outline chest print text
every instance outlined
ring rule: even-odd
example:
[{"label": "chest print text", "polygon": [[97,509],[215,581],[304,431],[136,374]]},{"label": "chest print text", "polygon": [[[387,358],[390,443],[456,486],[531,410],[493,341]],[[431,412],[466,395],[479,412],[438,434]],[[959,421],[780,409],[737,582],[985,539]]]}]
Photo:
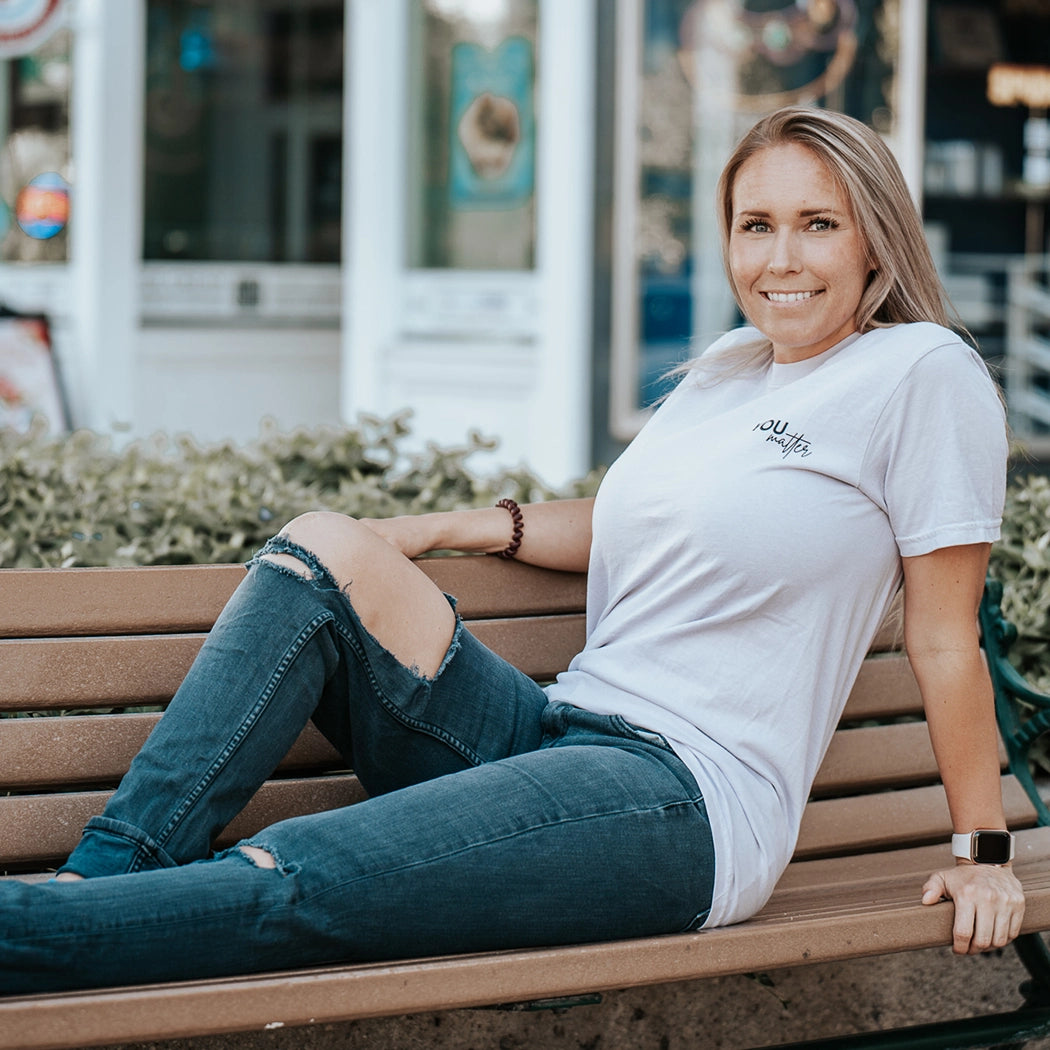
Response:
[{"label": "chest print text", "polygon": [[780,446],[782,458],[786,458],[793,455],[808,457],[811,453],[810,443],[802,433],[790,433],[788,422],[770,419],[756,425],[752,430],[766,433],[766,441]]}]

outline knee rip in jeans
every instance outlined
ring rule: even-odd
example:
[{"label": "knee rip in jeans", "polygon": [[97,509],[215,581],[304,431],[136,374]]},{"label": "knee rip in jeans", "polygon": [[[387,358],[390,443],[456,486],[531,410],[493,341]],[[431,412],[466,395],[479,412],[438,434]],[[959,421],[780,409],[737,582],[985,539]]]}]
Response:
[{"label": "knee rip in jeans", "polygon": [[312,582],[322,588],[340,590],[333,575],[316,554],[280,533],[268,541],[249,563],[264,562],[279,571]]},{"label": "knee rip in jeans", "polygon": [[280,858],[271,848],[259,845],[253,842],[248,842],[236,847],[237,852],[243,857],[254,867],[261,870],[275,870],[282,876],[293,874],[297,869],[284,863]]},{"label": "knee rip in jeans", "polygon": [[[350,584],[340,587],[333,574],[316,554],[281,533],[266,542],[248,565],[263,562],[277,571],[311,583],[322,589],[338,591],[349,604],[350,600]],[[406,668],[422,682],[432,682],[438,678],[461,645],[462,622],[457,613],[453,638],[434,676],[427,676],[416,664]],[[455,613],[456,607],[456,598],[445,595]]]}]

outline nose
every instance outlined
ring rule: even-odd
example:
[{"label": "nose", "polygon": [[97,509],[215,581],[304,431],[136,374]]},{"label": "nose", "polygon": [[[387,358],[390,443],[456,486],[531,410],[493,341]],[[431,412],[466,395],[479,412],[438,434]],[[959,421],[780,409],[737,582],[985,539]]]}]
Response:
[{"label": "nose", "polygon": [[770,255],[767,265],[768,272],[776,274],[791,273],[798,272],[801,268],[797,248],[796,238],[791,230],[778,230],[771,239],[770,248]]}]

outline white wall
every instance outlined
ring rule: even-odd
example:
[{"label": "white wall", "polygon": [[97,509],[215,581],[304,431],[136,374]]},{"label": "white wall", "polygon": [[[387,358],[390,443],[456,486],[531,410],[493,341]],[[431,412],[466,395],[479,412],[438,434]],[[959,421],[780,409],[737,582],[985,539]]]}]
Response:
[{"label": "white wall", "polygon": [[271,416],[283,429],[339,423],[340,332],[336,329],[282,327],[246,328],[147,327],[139,331],[135,397],[134,433],[142,435],[164,430],[169,433],[190,432],[200,443],[230,438],[243,442],[257,437],[262,417]]}]

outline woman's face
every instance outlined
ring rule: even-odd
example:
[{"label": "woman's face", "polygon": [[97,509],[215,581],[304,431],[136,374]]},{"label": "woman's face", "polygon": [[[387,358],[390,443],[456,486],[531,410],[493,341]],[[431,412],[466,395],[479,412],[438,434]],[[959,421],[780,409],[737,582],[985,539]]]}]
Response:
[{"label": "woman's face", "polygon": [[822,161],[809,148],[793,143],[765,148],[748,159],[739,169],[732,187],[732,219],[729,242],[730,268],[744,314],[772,343],[776,362],[800,361],[825,351],[856,330],[856,316],[871,268],[865,242],[852,216],[848,201]]}]

